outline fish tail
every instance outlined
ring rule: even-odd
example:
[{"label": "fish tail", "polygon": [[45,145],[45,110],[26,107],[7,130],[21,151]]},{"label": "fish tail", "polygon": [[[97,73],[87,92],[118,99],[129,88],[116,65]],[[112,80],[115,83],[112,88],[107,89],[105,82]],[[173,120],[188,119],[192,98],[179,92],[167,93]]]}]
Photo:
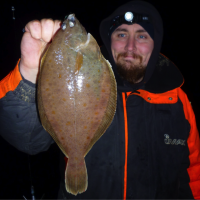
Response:
[{"label": "fish tail", "polygon": [[68,160],[66,169],[65,174],[65,183],[67,192],[72,193],[70,194],[77,195],[78,193],[82,193],[86,191],[88,184],[87,175],[87,171],[85,162],[84,157],[81,159],[75,159],[77,158],[71,159],[69,158]]}]

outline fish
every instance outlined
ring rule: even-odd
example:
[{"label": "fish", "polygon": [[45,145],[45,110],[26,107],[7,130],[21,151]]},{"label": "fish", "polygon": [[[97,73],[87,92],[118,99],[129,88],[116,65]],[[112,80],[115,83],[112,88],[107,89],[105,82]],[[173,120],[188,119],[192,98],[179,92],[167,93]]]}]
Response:
[{"label": "fish", "polygon": [[117,89],[115,77],[110,63],[104,58],[96,41],[92,35],[86,31],[74,14],[70,14],[63,22],[60,29],[53,38],[50,45],[41,59],[40,70],[37,89],[37,100],[40,119],[44,128],[52,137],[67,158],[67,164],[65,172],[65,184],[67,192],[76,195],[85,192],[88,186],[88,178],[87,169],[85,161],[85,157],[92,147],[105,132],[110,125],[115,114],[117,101]]}]

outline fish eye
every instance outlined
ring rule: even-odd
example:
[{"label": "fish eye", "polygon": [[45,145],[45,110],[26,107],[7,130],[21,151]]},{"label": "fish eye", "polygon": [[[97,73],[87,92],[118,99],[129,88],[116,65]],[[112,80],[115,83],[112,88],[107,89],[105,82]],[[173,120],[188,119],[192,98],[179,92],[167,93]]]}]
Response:
[{"label": "fish eye", "polygon": [[62,23],[61,27],[63,31],[64,30],[66,29],[66,23]]}]

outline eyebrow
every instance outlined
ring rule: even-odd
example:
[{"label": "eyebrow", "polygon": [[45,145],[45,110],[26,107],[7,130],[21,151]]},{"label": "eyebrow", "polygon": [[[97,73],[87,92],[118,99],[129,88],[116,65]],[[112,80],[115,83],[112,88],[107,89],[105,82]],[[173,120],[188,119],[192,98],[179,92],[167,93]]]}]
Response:
[{"label": "eyebrow", "polygon": [[[118,28],[113,32],[128,32],[128,30],[123,28]],[[140,29],[136,31],[136,33],[147,32],[147,31],[143,29]]]},{"label": "eyebrow", "polygon": [[128,32],[128,30],[126,29],[121,28],[117,28],[114,32],[118,32],[123,31],[124,32]]},{"label": "eyebrow", "polygon": [[138,30],[135,32],[148,32],[146,30],[142,29]]}]

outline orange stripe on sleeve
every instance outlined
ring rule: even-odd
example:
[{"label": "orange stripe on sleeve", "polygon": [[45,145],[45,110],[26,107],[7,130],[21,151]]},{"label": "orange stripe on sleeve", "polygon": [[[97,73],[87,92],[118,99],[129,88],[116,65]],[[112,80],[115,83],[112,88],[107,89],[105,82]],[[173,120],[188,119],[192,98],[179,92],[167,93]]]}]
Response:
[{"label": "orange stripe on sleeve", "polygon": [[189,184],[192,191],[193,195],[195,199],[200,199],[200,142],[199,133],[197,129],[195,116],[191,105],[188,99],[186,94],[179,88],[178,91],[178,95],[180,99],[183,104],[183,107],[186,119],[189,121],[191,127],[188,140],[187,141],[188,146],[190,154],[189,156],[190,164],[189,168],[187,170],[190,178],[190,182]]},{"label": "orange stripe on sleeve", "polygon": [[14,91],[22,79],[21,75],[19,71],[19,65],[18,67],[20,60],[20,58],[16,66],[13,71],[10,72],[5,78],[0,81],[0,99],[4,97],[5,96],[7,92],[12,91]]},{"label": "orange stripe on sleeve", "polygon": [[124,118],[125,134],[125,158],[124,173],[124,194],[123,198],[124,200],[126,199],[127,183],[127,161],[128,157],[127,159],[128,153],[128,128],[127,115],[126,104],[126,100],[125,93],[122,93],[123,102],[124,114]]}]

